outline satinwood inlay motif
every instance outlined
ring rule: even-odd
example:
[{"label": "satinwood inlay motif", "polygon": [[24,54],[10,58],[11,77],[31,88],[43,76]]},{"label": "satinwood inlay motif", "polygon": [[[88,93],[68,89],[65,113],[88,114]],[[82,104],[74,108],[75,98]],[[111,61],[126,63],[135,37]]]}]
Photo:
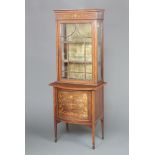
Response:
[{"label": "satinwood inlay motif", "polygon": [[58,94],[58,117],[68,119],[74,119],[83,120],[83,119],[87,120],[88,118],[88,94],[86,92],[76,91],[59,91]]}]

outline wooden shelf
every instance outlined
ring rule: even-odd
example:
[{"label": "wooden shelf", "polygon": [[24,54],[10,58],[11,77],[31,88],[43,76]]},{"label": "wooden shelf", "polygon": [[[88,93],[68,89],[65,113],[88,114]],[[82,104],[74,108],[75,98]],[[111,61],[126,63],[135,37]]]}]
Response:
[{"label": "wooden shelf", "polygon": [[[85,74],[85,73],[86,72],[79,72],[73,71],[69,71],[65,70],[67,71],[62,71],[64,74],[64,72],[68,73],[66,72],[73,73],[81,73]],[[92,74],[93,73],[87,72],[86,73],[86,74]]]},{"label": "wooden shelf", "polygon": [[70,44],[91,44],[93,42],[89,42],[79,41],[61,41],[61,43]]},{"label": "wooden shelf", "polygon": [[71,61],[65,60],[62,62],[67,63],[71,63],[75,64],[73,63],[78,64],[92,64],[92,62],[90,61],[85,61],[87,62],[81,61]]}]

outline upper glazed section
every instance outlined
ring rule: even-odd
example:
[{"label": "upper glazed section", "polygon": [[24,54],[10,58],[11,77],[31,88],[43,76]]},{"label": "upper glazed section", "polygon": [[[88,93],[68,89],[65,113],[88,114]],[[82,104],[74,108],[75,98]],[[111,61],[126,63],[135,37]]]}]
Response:
[{"label": "upper glazed section", "polygon": [[67,20],[80,19],[84,19],[82,20],[89,19],[89,20],[102,19],[103,21],[104,15],[104,9],[80,9],[76,10],[54,10],[56,16],[56,20]]}]

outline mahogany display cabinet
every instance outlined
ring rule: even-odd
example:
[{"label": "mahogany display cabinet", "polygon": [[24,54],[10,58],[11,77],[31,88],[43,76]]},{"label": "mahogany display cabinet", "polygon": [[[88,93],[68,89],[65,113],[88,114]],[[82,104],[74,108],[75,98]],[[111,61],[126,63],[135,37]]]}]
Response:
[{"label": "mahogany display cabinet", "polygon": [[55,142],[57,141],[57,124],[61,122],[66,122],[66,129],[69,130],[69,124],[79,124],[89,126],[92,130],[92,148],[95,149],[95,127],[98,120],[100,120],[101,124],[102,134],[102,138],[103,140],[104,128],[104,87],[105,83],[104,81],[103,62],[104,58],[103,31],[103,24],[104,10],[100,9],[82,9],[78,10],[55,10],[56,24],[56,46],[57,52],[56,56],[57,62],[57,81],[49,84],[51,86],[53,86],[53,92],[54,114],[54,120]]}]

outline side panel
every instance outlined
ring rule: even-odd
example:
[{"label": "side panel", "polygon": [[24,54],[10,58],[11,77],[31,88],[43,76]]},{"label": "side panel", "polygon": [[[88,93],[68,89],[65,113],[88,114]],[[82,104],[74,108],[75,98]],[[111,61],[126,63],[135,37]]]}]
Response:
[{"label": "side panel", "polygon": [[98,118],[102,118],[103,116],[103,107],[104,109],[103,104],[104,106],[103,99],[103,86],[99,87],[96,91],[95,96],[95,117],[96,121]]}]

